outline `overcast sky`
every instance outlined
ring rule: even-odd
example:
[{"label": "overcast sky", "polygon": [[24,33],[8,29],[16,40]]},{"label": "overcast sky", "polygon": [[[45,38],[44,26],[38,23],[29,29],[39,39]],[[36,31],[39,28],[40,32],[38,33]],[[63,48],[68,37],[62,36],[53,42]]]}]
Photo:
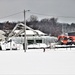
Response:
[{"label": "overcast sky", "polygon": [[[38,15],[37,14],[38,18],[38,19],[45,18],[49,17],[48,18],[54,17],[61,16],[70,16],[75,17],[75,0],[0,0],[0,17],[0,21],[8,21],[6,20],[13,21],[19,21],[23,20],[23,13],[13,16],[12,16],[8,18],[1,18],[2,17],[10,15],[24,10],[24,9],[29,10],[32,12],[43,14],[51,15],[52,16]],[[63,22],[67,22],[65,23],[70,22],[75,22],[75,18],[67,18],[59,17],[58,20],[58,21]],[[28,19],[30,15],[37,15],[33,13],[31,13],[30,12],[26,14],[27,19]]]}]

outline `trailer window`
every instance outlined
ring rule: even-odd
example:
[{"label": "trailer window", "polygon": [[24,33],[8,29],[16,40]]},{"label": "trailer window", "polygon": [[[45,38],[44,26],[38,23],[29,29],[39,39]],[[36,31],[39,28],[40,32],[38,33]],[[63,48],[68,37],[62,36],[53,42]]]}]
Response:
[{"label": "trailer window", "polygon": [[28,44],[33,44],[34,42],[34,40],[28,40]]},{"label": "trailer window", "polygon": [[36,43],[42,43],[42,40],[36,40]]}]

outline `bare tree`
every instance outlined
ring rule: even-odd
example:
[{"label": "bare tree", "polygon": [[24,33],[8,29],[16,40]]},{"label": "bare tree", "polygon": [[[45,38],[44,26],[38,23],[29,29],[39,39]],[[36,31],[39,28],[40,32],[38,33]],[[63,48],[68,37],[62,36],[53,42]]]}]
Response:
[{"label": "bare tree", "polygon": [[38,17],[34,15],[31,15],[30,17],[30,21],[34,22],[32,21],[38,21]]}]

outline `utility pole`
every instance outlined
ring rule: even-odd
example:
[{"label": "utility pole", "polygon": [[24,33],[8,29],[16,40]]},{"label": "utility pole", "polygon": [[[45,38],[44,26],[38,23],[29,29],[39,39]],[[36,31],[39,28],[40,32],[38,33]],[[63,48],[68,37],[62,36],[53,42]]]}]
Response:
[{"label": "utility pole", "polygon": [[26,52],[27,47],[27,43],[26,34],[26,12],[31,10],[24,10],[24,26],[25,24],[24,31],[24,51]]}]

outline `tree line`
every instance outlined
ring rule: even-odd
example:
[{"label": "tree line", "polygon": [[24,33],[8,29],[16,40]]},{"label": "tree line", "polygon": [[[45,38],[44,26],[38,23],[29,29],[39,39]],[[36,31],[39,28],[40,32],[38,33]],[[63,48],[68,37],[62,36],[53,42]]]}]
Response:
[{"label": "tree line", "polygon": [[[42,19],[39,21],[37,17],[37,16],[32,15],[31,14],[30,19],[29,21],[26,21],[27,26],[28,26],[34,29],[39,30],[49,35],[53,36],[57,36],[63,33],[71,32],[75,31],[75,23],[67,24],[69,23],[59,23],[57,18],[46,18]],[[11,22],[7,21],[7,22],[0,23],[0,30],[6,31],[4,30],[10,30],[11,31],[15,26],[18,22]],[[24,23],[23,20],[22,23]],[[19,27],[18,29],[20,29]]]}]

